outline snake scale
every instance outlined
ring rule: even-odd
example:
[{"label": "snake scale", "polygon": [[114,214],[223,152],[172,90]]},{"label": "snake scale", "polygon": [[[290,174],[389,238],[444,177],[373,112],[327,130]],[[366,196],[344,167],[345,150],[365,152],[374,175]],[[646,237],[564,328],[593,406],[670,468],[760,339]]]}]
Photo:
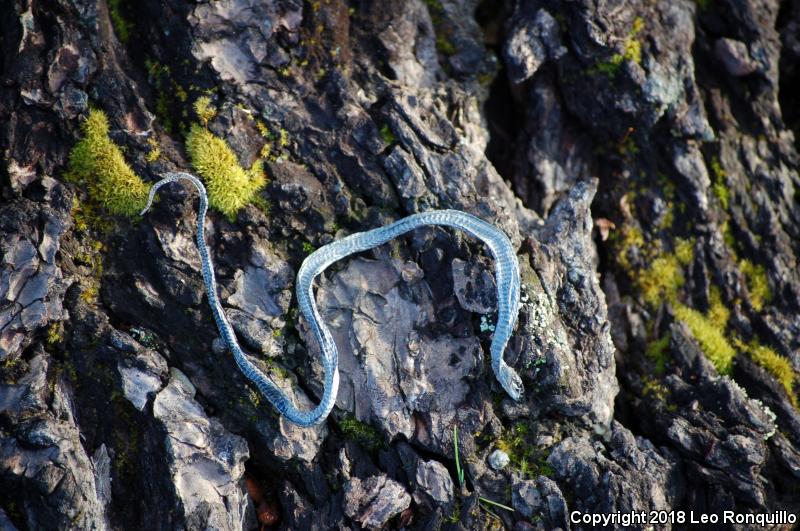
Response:
[{"label": "snake scale", "polygon": [[203,277],[210,306],[219,331],[241,371],[286,419],[301,426],[308,427],[323,421],[334,407],[339,384],[338,351],[329,330],[322,320],[316,305],[313,293],[313,280],[331,264],[352,254],[373,248],[414,229],[429,225],[438,225],[457,228],[482,241],[488,246],[495,260],[495,272],[498,300],[498,319],[490,347],[492,368],[500,384],[513,399],[519,400],[524,389],[519,375],[503,360],[503,353],[511,335],[518,316],[520,289],[519,267],[514,249],[508,237],[494,226],[472,215],[457,210],[438,210],[415,214],[380,228],[353,234],[319,248],[304,260],[297,275],[296,292],[299,307],[321,347],[324,376],[324,393],[319,405],[308,411],[302,411],[263,373],[245,356],[219,301],[213,265],[204,237],[204,222],[208,206],[206,190],[200,180],[189,173],[168,173],[151,188],[147,203],[141,214],[148,212],[158,188],[181,179],[190,181],[197,189],[200,196],[196,232],[196,243],[201,259]]}]

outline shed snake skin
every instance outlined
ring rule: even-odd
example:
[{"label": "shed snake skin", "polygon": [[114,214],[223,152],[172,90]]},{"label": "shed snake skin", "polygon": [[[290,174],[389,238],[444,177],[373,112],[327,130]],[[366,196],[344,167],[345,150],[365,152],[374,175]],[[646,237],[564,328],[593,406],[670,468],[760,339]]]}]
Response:
[{"label": "shed snake skin", "polygon": [[508,237],[496,227],[472,215],[456,210],[437,210],[412,215],[380,228],[353,234],[319,248],[304,260],[297,275],[296,292],[299,307],[321,347],[324,376],[324,392],[319,405],[307,411],[302,411],[262,372],[244,355],[219,300],[213,265],[204,237],[204,222],[208,207],[207,194],[202,182],[190,173],[168,173],[151,188],[147,203],[141,214],[148,212],[158,188],[178,180],[189,180],[197,189],[200,196],[196,232],[196,243],[202,263],[202,272],[209,303],[219,331],[242,373],[247,377],[287,420],[304,427],[312,426],[325,420],[335,404],[339,384],[338,353],[335,343],[317,308],[313,293],[313,280],[333,263],[350,255],[373,248],[414,229],[430,225],[446,226],[462,230],[485,243],[494,257],[498,302],[498,318],[490,347],[492,368],[500,384],[514,400],[519,400],[523,392],[522,378],[503,360],[503,353],[513,331],[518,315],[520,291],[519,268],[515,251]]}]

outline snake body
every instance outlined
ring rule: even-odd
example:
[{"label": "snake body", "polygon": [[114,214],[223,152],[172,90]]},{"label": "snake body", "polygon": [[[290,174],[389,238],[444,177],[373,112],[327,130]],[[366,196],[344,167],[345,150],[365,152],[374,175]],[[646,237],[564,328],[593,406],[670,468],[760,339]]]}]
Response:
[{"label": "snake body", "polygon": [[299,307],[321,347],[324,376],[324,392],[320,403],[311,410],[301,412],[281,390],[244,355],[219,300],[213,266],[204,235],[204,222],[208,206],[206,191],[201,181],[189,173],[167,173],[164,178],[152,186],[142,215],[148,211],[158,188],[181,179],[190,181],[199,191],[200,201],[197,218],[196,241],[201,260],[203,277],[210,306],[219,331],[241,371],[287,420],[304,427],[312,426],[324,420],[335,404],[339,381],[337,348],[329,330],[322,320],[316,305],[313,293],[313,280],[331,264],[352,254],[373,248],[421,226],[438,225],[457,228],[482,241],[487,245],[496,262],[495,271],[498,299],[498,319],[490,348],[492,368],[499,382],[513,399],[520,400],[523,390],[520,376],[503,360],[503,352],[510,338],[518,316],[520,288],[519,268],[514,248],[506,235],[494,226],[472,215],[457,210],[439,210],[415,214],[380,228],[353,234],[319,248],[304,260],[297,275],[296,292]]}]

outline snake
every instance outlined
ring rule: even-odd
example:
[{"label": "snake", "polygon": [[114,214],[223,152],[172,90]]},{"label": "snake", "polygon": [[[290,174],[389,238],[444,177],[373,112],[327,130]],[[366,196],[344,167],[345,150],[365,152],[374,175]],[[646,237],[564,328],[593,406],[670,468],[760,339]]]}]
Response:
[{"label": "snake", "polygon": [[424,226],[445,226],[461,230],[485,243],[495,260],[495,276],[498,300],[497,309],[498,316],[490,347],[492,368],[498,381],[512,399],[520,401],[524,390],[521,378],[504,360],[503,353],[515,327],[519,311],[520,279],[517,257],[511,242],[504,232],[476,216],[457,210],[435,210],[414,214],[378,228],[349,235],[319,248],[306,257],[297,273],[296,294],[298,306],[320,346],[324,376],[323,395],[318,405],[305,411],[296,407],[277,385],[246,357],[219,300],[213,264],[205,239],[204,225],[208,207],[208,197],[203,183],[196,176],[183,172],[169,172],[151,187],[146,205],[139,215],[143,216],[151,208],[156,192],[163,186],[179,180],[185,180],[192,183],[200,195],[196,231],[196,244],[201,260],[201,269],[209,304],[219,332],[243,375],[254,384],[263,396],[289,421],[302,427],[311,427],[325,420],[335,404],[339,384],[338,351],[330,331],[321,318],[313,293],[313,282],[328,266],[350,255],[379,246],[405,233]]}]

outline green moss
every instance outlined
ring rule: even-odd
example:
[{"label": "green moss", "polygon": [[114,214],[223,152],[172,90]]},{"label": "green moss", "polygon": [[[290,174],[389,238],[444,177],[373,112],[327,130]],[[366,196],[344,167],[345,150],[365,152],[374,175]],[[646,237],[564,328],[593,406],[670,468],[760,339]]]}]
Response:
[{"label": "green moss", "polygon": [[235,154],[224,140],[214,135],[199,124],[195,124],[191,128],[186,141],[186,148],[193,168],[205,181],[208,192],[210,205],[232,219],[242,207],[253,200],[258,190],[264,186],[265,179],[260,161],[256,162],[250,170],[243,169],[239,163]]},{"label": "green moss", "polygon": [[279,147],[284,148],[286,148],[289,144],[289,137],[288,133],[289,132],[282,128],[279,130],[278,139],[278,143]]},{"label": "green moss", "polygon": [[631,62],[637,64],[641,64],[641,44],[639,40],[632,38],[628,38],[624,43],[624,50],[622,55],[623,59]]},{"label": "green moss", "polygon": [[601,62],[595,65],[589,72],[590,75],[598,73],[606,75],[610,77],[615,77],[619,72],[624,62],[627,61],[637,64],[641,64],[641,41],[636,37],[644,27],[644,21],[641,17],[637,17],[634,21],[631,30],[626,37],[623,43],[623,51],[614,53],[608,61]]},{"label": "green moss", "polygon": [[674,182],[668,178],[666,174],[658,172],[656,176],[658,186],[662,193],[665,201],[669,203],[674,202],[676,193],[676,188]]},{"label": "green moss", "polygon": [[753,361],[775,377],[785,390],[793,406],[798,408],[798,399],[794,389],[796,374],[790,360],[780,355],[772,349],[754,342],[746,344],[740,341],[736,344],[740,349],[747,353]]},{"label": "green moss", "polygon": [[272,207],[272,203],[261,195],[256,193],[252,199],[252,204],[265,215],[269,217]]},{"label": "green moss", "polygon": [[718,198],[720,206],[722,205],[723,210],[728,210],[728,206],[730,205],[730,193],[727,186],[723,183],[716,182],[713,184],[714,194]]},{"label": "green moss", "polygon": [[302,247],[303,251],[307,254],[311,254],[315,249],[315,248],[312,243],[307,242],[303,242]]},{"label": "green moss", "polygon": [[687,266],[694,260],[694,249],[695,243],[694,239],[675,238],[675,255],[679,263],[683,266]]},{"label": "green moss", "polygon": [[122,13],[122,4],[123,0],[108,0],[109,15],[116,34],[119,39],[122,43],[127,43],[130,37],[130,33],[134,25],[124,17]]},{"label": "green moss", "polygon": [[146,154],[146,160],[149,162],[155,162],[160,158],[161,154],[161,150],[160,146],[158,142],[154,137],[149,137],[147,142],[150,147],[150,151]]},{"label": "green moss", "polygon": [[[188,89],[176,80],[169,66],[160,64],[150,59],[146,59],[145,64],[148,74],[148,81],[154,90],[155,96],[154,112],[159,123],[167,132],[172,133],[176,130],[186,131],[189,115],[189,110],[186,104],[190,96],[189,91],[196,92],[202,91],[199,86],[192,84]],[[177,67],[183,74],[188,74],[188,63],[183,63]],[[209,93],[211,91],[207,90],[203,92]]]},{"label": "green moss", "polygon": [[59,322],[54,322],[47,328],[47,332],[45,340],[46,345],[51,348],[57,345],[62,342],[64,338],[63,335],[64,332],[62,324]]},{"label": "green moss", "polygon": [[634,248],[642,249],[645,244],[644,236],[641,230],[634,226],[626,223],[622,228],[619,237],[615,239],[615,244],[619,250],[617,258],[618,262],[624,271],[628,273],[632,272],[632,265],[630,261],[629,254]]},{"label": "green moss", "polygon": [[732,230],[728,221],[727,220],[721,225],[720,229],[723,235],[723,239],[726,245],[735,255],[736,253],[736,240],[733,234]]},{"label": "green moss", "polygon": [[200,96],[195,102],[193,106],[195,112],[203,125],[207,126],[208,122],[216,116],[217,112],[216,107],[212,105],[211,98],[208,96]]},{"label": "green moss", "polygon": [[158,120],[167,132],[172,132],[174,128],[172,118],[170,112],[169,99],[165,92],[159,92],[155,104],[155,113]]},{"label": "green moss", "polygon": [[664,230],[670,229],[674,222],[674,204],[670,201],[668,201],[666,211],[662,217],[658,224],[658,228]]},{"label": "green moss", "polygon": [[639,272],[634,279],[635,286],[641,294],[644,301],[651,307],[656,307],[664,300],[670,301],[675,299],[678,291],[684,284],[684,278],[680,262],[675,254],[663,254],[652,261],[649,267]]},{"label": "green moss", "polygon": [[[628,36],[629,39],[637,37],[645,27],[645,20],[639,16],[634,19],[631,30]],[[638,52],[635,52],[633,56],[629,57],[629,59],[637,63],[641,63],[640,47],[638,47]]]},{"label": "green moss", "polygon": [[746,259],[739,260],[739,268],[744,276],[750,297],[750,301],[753,307],[757,311],[761,311],[765,303],[769,303],[772,299],[772,295],[765,269],[762,265],[754,263]]},{"label": "green moss", "polygon": [[108,136],[109,128],[108,120],[101,110],[91,110],[87,119],[82,125],[84,136],[74,147],[70,153],[67,179],[85,185],[91,198],[102,205],[110,213],[131,216],[139,213],[144,206],[150,188],[137,176],[126,162],[121,150]]},{"label": "green moss", "polygon": [[9,355],[0,362],[0,381],[9,382],[16,382],[16,380],[22,376],[27,365],[21,357],[16,357],[12,355]]},{"label": "green moss", "polygon": [[[271,358],[266,360],[270,373],[275,375],[281,379],[286,380],[290,379],[291,374],[288,370]],[[280,330],[276,330],[279,332],[279,335],[273,337],[280,337]]]},{"label": "green moss", "polygon": [[727,184],[727,175],[720,163],[718,158],[714,156],[710,164],[712,172],[712,191],[719,201],[723,209],[727,211],[729,207],[730,197],[730,193]]},{"label": "green moss", "polygon": [[263,120],[257,119],[255,122],[260,135],[268,140],[273,140],[273,136],[272,133],[267,125]]},{"label": "green moss", "polygon": [[345,438],[353,441],[370,451],[374,451],[384,446],[384,441],[380,431],[372,426],[361,422],[351,416],[347,416],[340,421],[339,425]]},{"label": "green moss", "polygon": [[423,2],[427,7],[431,18],[434,25],[439,25],[442,21],[442,17],[444,13],[444,8],[440,0],[423,0]]},{"label": "green moss", "polygon": [[258,409],[261,405],[262,401],[262,396],[260,393],[248,388],[247,391],[247,395],[250,401],[254,408]]},{"label": "green moss", "polygon": [[[670,253],[662,251],[658,242],[647,243],[640,229],[630,224],[625,224],[614,244],[618,251],[617,258],[620,267],[632,280],[633,286],[648,306],[657,307],[663,302],[675,302],[685,281],[683,268],[692,262],[694,255],[694,240],[677,238],[673,241],[674,251]],[[640,257],[635,265],[631,260],[632,256]],[[647,266],[640,265],[641,261],[650,262]]]},{"label": "green moss", "polygon": [[103,263],[102,254],[104,247],[102,243],[96,240],[89,240],[87,245],[73,257],[76,264],[87,267],[89,270],[86,276],[81,278],[80,285],[82,290],[79,296],[81,300],[90,305],[97,302],[103,271]]},{"label": "green moss", "polygon": [[636,17],[633,22],[631,30],[628,37],[635,37],[643,30],[645,26],[645,20],[641,17]]},{"label": "green moss", "polygon": [[76,230],[80,233],[86,233],[91,229],[102,234],[109,234],[113,228],[113,223],[108,216],[104,215],[99,212],[100,209],[98,205],[92,203],[92,201],[84,202],[79,201],[77,197],[74,197],[72,206],[71,213]]},{"label": "green moss", "polygon": [[649,343],[645,352],[646,356],[655,364],[655,375],[661,375],[665,372],[665,368],[669,358],[669,347],[671,339],[671,333],[666,333],[665,335],[658,339]]},{"label": "green moss", "polygon": [[441,32],[436,34],[436,47],[439,52],[446,56],[450,56],[456,53],[457,49],[448,36],[445,33]]},{"label": "green moss", "polygon": [[709,293],[709,305],[708,318],[722,330],[724,330],[727,324],[730,314],[730,310],[724,303],[719,289],[715,286],[711,286]]},{"label": "green moss", "polygon": [[704,354],[712,363],[720,374],[730,374],[735,351],[725,336],[724,332],[726,323],[720,323],[719,318],[723,312],[712,310],[707,316],[680,303],[675,303],[674,308],[676,318],[687,325]]},{"label": "green moss", "polygon": [[174,93],[178,100],[182,103],[187,102],[189,97],[188,93],[184,87],[177,83],[178,82],[173,81],[173,87]]},{"label": "green moss", "polygon": [[620,53],[614,53],[609,61],[605,61],[598,63],[591,69],[587,73],[590,75],[603,74],[609,77],[616,77],[621,67],[624,58]]},{"label": "green moss", "polygon": [[461,510],[461,503],[460,499],[456,499],[451,514],[444,519],[449,523],[455,524],[460,522],[461,516],[460,512]]},{"label": "green moss", "polygon": [[541,475],[552,476],[554,472],[552,468],[546,461],[550,451],[529,444],[527,440],[529,431],[528,425],[524,423],[517,423],[511,428],[505,431],[501,437],[495,443],[495,447],[508,455],[511,467],[518,472],[525,478],[531,478]]},{"label": "green moss", "polygon": [[429,15],[433,25],[436,36],[435,43],[438,52],[446,56],[450,56],[456,53],[457,49],[450,39],[450,35],[451,31],[446,20],[444,7],[439,0],[423,0],[428,9]]},{"label": "green moss", "polygon": [[648,377],[643,377],[643,387],[642,391],[644,396],[649,396],[655,398],[658,402],[666,403],[670,397],[670,392],[663,383]]},{"label": "green moss", "polygon": [[392,145],[396,142],[396,138],[388,124],[384,124],[380,129],[379,132],[385,144]]}]

